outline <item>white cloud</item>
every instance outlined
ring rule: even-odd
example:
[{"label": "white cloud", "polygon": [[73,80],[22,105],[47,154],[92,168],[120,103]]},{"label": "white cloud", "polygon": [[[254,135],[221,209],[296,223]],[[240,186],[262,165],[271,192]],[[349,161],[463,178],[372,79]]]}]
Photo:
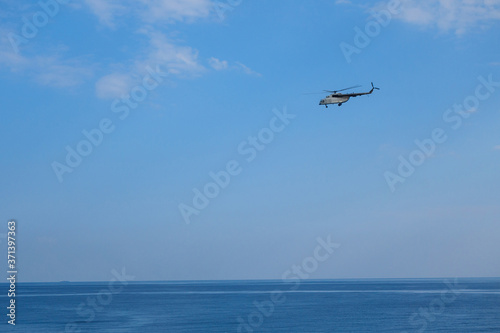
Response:
[{"label": "white cloud", "polygon": [[[453,31],[458,35],[464,34],[471,29],[476,28],[486,28],[491,21],[500,20],[500,0],[429,0],[425,1],[415,0],[400,0],[400,13],[396,16],[399,20],[424,27],[431,27],[436,28],[443,32]],[[375,7],[380,8],[385,5],[380,4]]]},{"label": "white cloud", "polygon": [[114,73],[105,76],[98,80],[96,84],[96,93],[98,97],[103,99],[120,97],[127,94],[134,85],[134,80],[127,74],[118,73]]},{"label": "white cloud", "polygon": [[228,61],[224,60],[220,60],[214,57],[211,57],[208,61],[210,66],[214,69],[218,71],[227,70],[234,70],[242,72],[248,75],[255,76],[262,76],[261,74],[251,69],[247,66],[239,62],[236,62],[232,65],[229,64]]},{"label": "white cloud", "polygon": [[125,13],[127,9],[124,5],[126,1],[112,0],[85,0],[85,2],[90,9],[99,19],[102,24],[114,27],[115,16],[121,15]]},{"label": "white cloud", "polygon": [[154,66],[160,64],[166,67],[170,73],[178,75],[197,75],[202,73],[206,69],[199,63],[198,56],[198,51],[188,46],[178,45],[167,39],[165,35],[156,31],[146,33],[150,39],[150,48],[147,52],[146,59],[138,62],[138,66],[143,68],[147,66]]},{"label": "white cloud", "polygon": [[206,70],[204,66],[200,64],[198,57],[198,51],[188,46],[177,45],[169,40],[164,34],[154,31],[145,31],[141,31],[149,38],[149,48],[143,52],[143,55],[138,57],[129,68],[108,74],[98,80],[96,87],[96,93],[99,98],[116,98],[127,94],[134,85],[139,83],[147,72],[146,69],[148,66],[153,69],[159,66],[161,70],[173,76],[184,77],[191,77],[200,75]]},{"label": "white cloud", "polygon": [[176,20],[177,21],[191,21],[195,19],[203,18],[209,16],[213,7],[213,3],[209,0],[140,0],[145,5],[144,18],[147,21],[155,21],[159,20],[170,21]]},{"label": "white cloud", "polygon": [[228,69],[228,62],[224,60],[223,61],[213,57],[209,59],[209,63],[211,67],[218,71]]},{"label": "white cloud", "polygon": [[496,145],[498,146],[494,146],[493,149],[496,150],[500,150],[500,145]]},{"label": "white cloud", "polygon": [[255,76],[262,76],[261,74],[251,69],[245,65],[239,62],[236,62],[236,63],[240,70],[242,70],[245,74]]},{"label": "white cloud", "polygon": [[[19,28],[11,24],[12,14],[15,21],[19,19],[19,13],[15,14],[9,13],[8,18],[0,24],[0,69],[9,71],[28,78],[32,81],[36,82],[41,85],[62,88],[72,87],[82,83],[92,77],[95,67],[89,63],[85,57],[67,57],[68,48],[61,44],[55,47],[49,45],[44,45],[43,48],[38,45],[36,40],[31,40],[18,46],[13,36],[20,33]],[[26,10],[32,9],[30,5]]]},{"label": "white cloud", "polygon": [[26,63],[27,59],[18,52],[15,51],[16,46],[15,41],[11,42],[10,38],[13,31],[8,29],[3,26],[0,26],[0,64],[3,67],[7,67],[13,71],[14,71],[19,67]]},{"label": "white cloud", "polygon": [[142,21],[151,23],[159,21],[170,23],[177,21],[183,21],[192,22],[197,19],[207,17],[211,14],[213,6],[212,0],[85,0],[85,3],[88,7],[99,19],[101,23],[110,27],[114,27],[118,17],[129,14],[133,16],[139,17]]},{"label": "white cloud", "polygon": [[188,46],[183,45],[166,37],[160,30],[159,23],[172,23],[176,21],[185,21],[191,23],[195,20],[209,16],[213,5],[210,0],[121,0],[85,0],[90,9],[99,19],[102,24],[112,27],[118,26],[120,16],[134,17],[138,20],[137,24],[142,27],[137,31],[146,36],[148,46],[138,52],[134,59],[118,71],[112,71],[100,78],[96,84],[96,93],[99,98],[115,98],[127,93],[131,87],[139,81],[145,73],[146,66],[153,68],[159,66],[169,74],[182,77],[195,76],[203,73],[205,69],[198,60],[198,51]]},{"label": "white cloud", "polygon": [[12,52],[7,45],[3,44],[5,45],[0,46],[0,63],[2,67],[6,67],[10,68],[11,71],[16,71],[23,66],[27,64],[28,61],[25,57],[18,53]]},{"label": "white cloud", "polygon": [[35,81],[42,85],[63,88],[72,87],[81,84],[93,76],[93,72],[92,68],[72,61],[62,61],[59,59],[48,57],[36,59],[37,67],[34,77]]},{"label": "white cloud", "polygon": [[[60,87],[69,87],[77,85],[90,79],[97,67],[106,70],[95,84],[96,95],[100,98],[115,98],[127,93],[133,85],[138,83],[146,73],[146,66],[154,67],[159,66],[171,76],[188,77],[200,75],[207,70],[199,61],[198,50],[171,38],[162,32],[167,24],[178,22],[192,23],[197,20],[209,17],[213,12],[214,0],[85,0],[71,8],[75,10],[88,9],[105,27],[114,28],[135,22],[131,28],[146,36],[146,46],[138,49],[132,59],[120,64],[92,64],[79,58],[69,58],[60,50],[45,50],[40,52],[38,43],[33,42],[20,53],[16,53],[5,38],[6,34],[2,34],[0,42],[0,65],[14,71],[28,75],[35,81],[42,85]],[[225,60],[221,60],[212,57],[207,64],[215,70],[238,70],[249,75],[261,76],[260,74],[241,63],[230,64]],[[175,31],[169,30],[170,36],[175,35]]]},{"label": "white cloud", "polygon": [[83,58],[75,58],[65,59],[61,50],[56,50],[48,51],[49,55],[24,55],[20,53],[16,53],[10,44],[3,39],[0,43],[0,63],[1,67],[7,68],[12,72],[18,73],[26,76],[43,86],[51,86],[60,88],[73,87],[83,82],[93,76],[93,66],[89,65]]}]

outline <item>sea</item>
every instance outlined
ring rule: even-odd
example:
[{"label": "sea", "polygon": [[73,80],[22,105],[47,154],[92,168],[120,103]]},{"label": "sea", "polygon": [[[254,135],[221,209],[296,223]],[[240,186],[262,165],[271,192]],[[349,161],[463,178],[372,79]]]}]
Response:
[{"label": "sea", "polygon": [[15,326],[8,323],[9,301],[7,284],[0,284],[4,292],[0,296],[3,312],[0,332],[56,332],[183,332],[301,332],[500,332],[500,278],[473,278],[463,279],[445,278],[440,279],[372,279],[350,280],[221,281],[136,282],[115,280],[108,282],[78,283],[18,283],[16,287],[15,307]]}]

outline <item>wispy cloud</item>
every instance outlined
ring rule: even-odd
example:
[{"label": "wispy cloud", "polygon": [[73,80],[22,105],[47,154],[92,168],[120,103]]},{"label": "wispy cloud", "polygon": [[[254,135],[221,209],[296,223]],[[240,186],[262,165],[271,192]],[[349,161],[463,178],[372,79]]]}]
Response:
[{"label": "wispy cloud", "polygon": [[262,76],[261,74],[255,71],[243,64],[239,62],[236,62],[236,65],[240,68],[238,69],[242,70],[245,74],[255,76]]},{"label": "wispy cloud", "polygon": [[100,78],[96,84],[96,93],[97,97],[104,99],[110,99],[122,96],[127,94],[133,86],[135,82],[128,73],[113,73]]},{"label": "wispy cloud", "polygon": [[98,18],[102,24],[112,27],[114,27],[115,21],[115,17],[123,14],[127,12],[127,8],[125,4],[126,1],[112,0],[85,0],[85,3],[89,8]]},{"label": "wispy cloud", "polygon": [[261,74],[253,70],[240,62],[234,62],[234,64],[229,64],[229,62],[225,60],[220,60],[216,58],[213,57],[209,59],[209,65],[214,69],[218,71],[227,70],[234,70],[242,72],[247,75],[256,76],[261,77],[259,76],[263,76]]},{"label": "wispy cloud", "polygon": [[[41,85],[62,88],[72,87],[80,84],[88,80],[94,75],[94,71],[96,66],[90,63],[88,58],[81,56],[68,56],[68,48],[60,43],[56,46],[50,45],[38,45],[35,38],[29,40],[20,35],[23,33],[16,23],[20,18],[20,14],[11,12],[2,12],[1,15],[6,18],[0,24],[0,69],[24,76]],[[30,13],[35,5],[31,4],[20,4],[16,4]],[[16,44],[17,40],[13,39],[14,34],[19,36],[16,38],[24,38],[22,47]],[[30,17],[26,13],[26,17]]]},{"label": "wispy cloud", "polygon": [[[103,25],[113,28],[119,25],[122,18],[133,19],[139,27],[138,33],[147,37],[147,45],[138,51],[132,59],[119,70],[111,70],[96,82],[96,95],[100,98],[115,98],[123,95],[138,81],[147,66],[154,67],[160,65],[163,70],[174,76],[181,77],[190,77],[200,75],[207,70],[199,61],[199,51],[192,47],[185,45],[180,41],[173,40],[162,32],[165,25],[177,22],[193,23],[197,20],[208,17],[212,13],[213,4],[211,0],[85,0],[87,5]],[[224,60],[219,63],[214,59],[208,64],[221,70],[224,65]]]},{"label": "wispy cloud", "polygon": [[0,29],[0,66],[4,68],[8,68],[12,71],[16,71],[19,67],[26,64],[27,59],[18,52],[17,53],[15,49],[9,36],[11,36],[13,27],[10,26],[10,22],[6,21],[1,22]]},{"label": "wispy cloud", "polygon": [[23,66],[27,65],[28,61],[25,57],[18,53],[16,53],[11,49],[9,44],[5,43],[0,43],[0,63],[1,67],[7,68],[12,71],[16,71]]},{"label": "wispy cloud", "polygon": [[0,43],[0,66],[13,72],[25,75],[41,85],[62,88],[72,87],[84,82],[93,76],[95,66],[91,65],[84,57],[72,58],[66,58],[63,49],[48,50],[45,54],[41,53],[37,55],[30,54],[26,55],[21,54],[14,51],[8,42],[3,39]]},{"label": "wispy cloud", "polygon": [[339,5],[337,4],[351,4],[351,1],[349,0],[336,0],[335,3],[335,4]]},{"label": "wispy cloud", "polygon": [[500,150],[500,145],[496,145],[498,146],[494,146],[493,149],[496,150]]},{"label": "wispy cloud", "polygon": [[425,1],[415,0],[400,0],[400,13],[396,18],[407,23],[418,25],[422,27],[436,28],[442,32],[454,32],[458,35],[464,34],[472,29],[482,28],[487,28],[492,21],[500,20],[500,0],[429,0]]},{"label": "wispy cloud", "polygon": [[165,21],[190,21],[201,18],[208,17],[210,14],[213,7],[212,1],[208,0],[141,0],[141,1],[145,8],[144,14],[147,21],[154,21],[158,20]]},{"label": "wispy cloud", "polygon": [[92,67],[76,59],[62,60],[56,57],[38,57],[34,59],[35,68],[33,70],[35,71],[34,75],[35,81],[42,85],[63,88],[79,85],[86,81],[93,76],[93,71]]},{"label": "wispy cloud", "polygon": [[147,65],[162,64],[167,68],[170,73],[177,75],[194,75],[201,74],[205,69],[199,62],[198,55],[198,51],[189,46],[181,45],[170,40],[162,33],[154,30],[143,32],[150,38],[150,48],[146,52],[146,59],[137,62],[140,67],[144,67]]},{"label": "wispy cloud", "polygon": [[201,75],[207,70],[199,61],[198,51],[188,46],[176,44],[167,38],[164,34],[154,30],[143,29],[140,33],[144,34],[148,39],[149,46],[141,52],[128,68],[117,70],[107,74],[99,79],[96,84],[96,95],[100,98],[113,98],[120,97],[128,92],[131,87],[140,81],[148,66],[153,68],[160,66],[162,70],[173,76],[185,78]]},{"label": "wispy cloud", "polygon": [[[105,63],[92,63],[83,57],[76,58],[68,57],[68,52],[61,52],[57,49],[51,50],[51,45],[40,46],[34,40],[20,53],[13,50],[8,39],[8,30],[5,21],[0,26],[0,66],[7,68],[12,72],[24,73],[43,86],[70,87],[89,81],[95,74],[97,68],[102,72],[95,83],[96,96],[100,98],[112,98],[119,97],[128,92],[131,87],[141,79],[147,66],[154,67],[158,65],[170,75],[183,78],[202,75],[208,69],[199,61],[199,51],[180,40],[170,37],[176,35],[172,29],[168,29],[168,36],[165,32],[167,27],[171,27],[177,22],[192,24],[198,20],[210,17],[213,13],[214,4],[212,0],[86,0],[72,6],[72,10],[86,10],[96,17],[103,28],[114,30],[126,26],[136,33],[145,36],[144,41],[134,52],[130,59],[124,61],[108,57]],[[229,69],[240,71],[248,75],[259,76],[261,75],[240,62],[231,63],[213,57],[208,60],[208,66],[218,71]],[[0,16],[11,15],[0,11]]]},{"label": "wispy cloud", "polygon": [[153,23],[159,21],[163,23],[172,23],[178,21],[192,22],[200,18],[208,17],[211,13],[213,6],[212,0],[85,0],[85,3],[92,13],[98,17],[101,23],[110,27],[114,27],[119,18],[128,15],[137,17],[144,22]]},{"label": "wispy cloud", "polygon": [[224,60],[220,60],[216,58],[213,57],[209,59],[209,65],[214,69],[218,71],[228,69],[229,67],[228,62]]}]

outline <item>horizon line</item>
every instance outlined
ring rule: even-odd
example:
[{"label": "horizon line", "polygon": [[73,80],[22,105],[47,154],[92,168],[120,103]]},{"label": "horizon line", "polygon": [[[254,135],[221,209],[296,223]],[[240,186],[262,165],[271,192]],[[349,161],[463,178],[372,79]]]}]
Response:
[{"label": "horizon line", "polygon": [[[325,281],[349,281],[372,280],[431,280],[454,279],[500,279],[500,276],[482,277],[458,276],[460,277],[387,277],[355,278],[330,278],[304,279],[300,280],[300,283],[304,282]],[[196,282],[203,283],[232,282],[276,282],[287,283],[296,282],[296,280],[291,280],[287,281],[282,279],[209,279],[203,280],[192,279],[188,280],[143,280],[133,281],[135,280],[126,281],[130,284],[153,283],[192,283]],[[16,281],[17,284],[38,283],[50,283],[54,284],[75,283],[107,283],[112,281],[110,280],[78,281],[60,280],[62,281]],[[0,282],[0,285],[8,285],[10,282]]]}]

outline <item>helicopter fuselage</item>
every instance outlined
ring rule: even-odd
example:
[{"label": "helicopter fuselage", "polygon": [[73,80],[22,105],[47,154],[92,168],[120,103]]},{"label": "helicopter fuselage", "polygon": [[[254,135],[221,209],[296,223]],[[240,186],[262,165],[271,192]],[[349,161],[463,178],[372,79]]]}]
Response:
[{"label": "helicopter fuselage", "polygon": [[324,105],[326,106],[330,104],[339,104],[339,105],[348,101],[351,98],[348,96],[343,96],[340,94],[333,94],[326,97],[320,101],[319,105]]}]

